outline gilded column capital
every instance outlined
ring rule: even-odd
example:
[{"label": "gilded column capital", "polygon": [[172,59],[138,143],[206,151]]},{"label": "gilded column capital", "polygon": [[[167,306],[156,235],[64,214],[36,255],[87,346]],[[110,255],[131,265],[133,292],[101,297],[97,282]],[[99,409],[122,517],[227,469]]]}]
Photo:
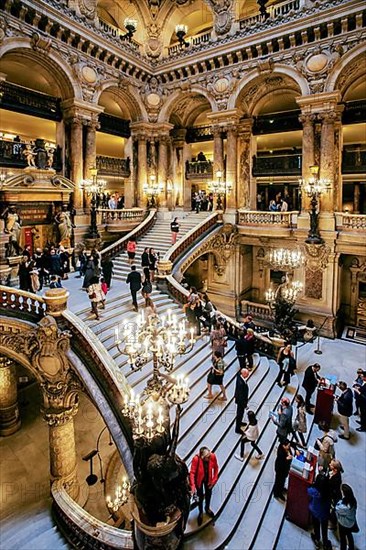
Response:
[{"label": "gilded column capital", "polygon": [[339,121],[340,114],[337,112],[333,110],[329,110],[318,114],[317,119],[323,123],[332,124],[334,124],[338,119]]},{"label": "gilded column capital", "polygon": [[70,422],[77,413],[78,411],[78,403],[76,402],[72,406],[67,408],[53,409],[41,409],[41,411],[43,418],[48,424],[49,426],[53,427],[57,427],[62,426]]},{"label": "gilded column capital", "polygon": [[306,113],[301,113],[303,114],[299,115],[299,120],[302,124],[304,126],[311,126],[313,125],[317,118],[318,117],[314,114]]},{"label": "gilded column capital", "polygon": [[224,131],[222,126],[220,125],[215,124],[213,125],[212,126],[212,133],[214,137],[215,138],[222,137],[222,135],[223,131]]}]

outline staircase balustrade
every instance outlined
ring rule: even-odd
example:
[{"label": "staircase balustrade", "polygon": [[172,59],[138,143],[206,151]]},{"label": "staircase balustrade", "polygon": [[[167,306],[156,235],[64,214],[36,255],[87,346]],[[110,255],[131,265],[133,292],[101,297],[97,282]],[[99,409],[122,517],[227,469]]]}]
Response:
[{"label": "staircase balustrade", "polygon": [[101,251],[102,257],[108,256],[113,257],[120,253],[124,250],[129,239],[133,237],[137,239],[147,231],[154,225],[156,219],[157,211],[153,209],[149,211],[147,216],[144,221],[126,235]]},{"label": "staircase balustrade", "polygon": [[[105,225],[112,224],[115,229],[119,225],[123,226],[124,223],[129,222],[140,223],[144,220],[145,210],[139,208],[127,209],[110,209],[98,208],[97,212],[101,219],[100,223]],[[121,221],[121,224],[116,223]],[[123,227],[120,228],[123,230]]]},{"label": "staircase balustrade", "polygon": [[346,231],[366,231],[366,215],[364,214],[337,213],[335,213],[336,219],[336,226],[337,230]]},{"label": "staircase balustrade", "polygon": [[0,285],[0,295],[1,299],[0,304],[0,309],[11,315],[13,311],[18,316],[26,314],[36,321],[40,320],[44,316],[46,308],[45,300],[40,296],[35,295],[35,294],[6,286]]},{"label": "staircase balustrade", "polygon": [[247,226],[278,226],[286,228],[291,228],[297,225],[297,218],[298,212],[274,212],[254,211],[250,211],[238,210],[238,225]]},{"label": "staircase balustrade", "polygon": [[77,504],[67,493],[61,481],[56,481],[52,484],[51,491],[53,499],[53,513],[60,529],[63,535],[74,548],[93,548],[103,550],[130,549],[134,548],[132,532],[111,526],[95,518]]}]

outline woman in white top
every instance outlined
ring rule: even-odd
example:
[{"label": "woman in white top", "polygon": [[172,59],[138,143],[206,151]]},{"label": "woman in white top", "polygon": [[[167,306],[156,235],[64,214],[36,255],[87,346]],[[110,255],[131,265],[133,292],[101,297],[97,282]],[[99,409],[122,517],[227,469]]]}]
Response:
[{"label": "woman in white top", "polygon": [[258,424],[255,413],[253,411],[249,410],[247,414],[248,420],[248,424],[243,433],[240,446],[240,454],[235,454],[235,458],[241,461],[244,461],[244,456],[245,446],[246,442],[250,442],[252,448],[257,451],[256,459],[263,459],[264,455],[256,443],[259,436]]}]

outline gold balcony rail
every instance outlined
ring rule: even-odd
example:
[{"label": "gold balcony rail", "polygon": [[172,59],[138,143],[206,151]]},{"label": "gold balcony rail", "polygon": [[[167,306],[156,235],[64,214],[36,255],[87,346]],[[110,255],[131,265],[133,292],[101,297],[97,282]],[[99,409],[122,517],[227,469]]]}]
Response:
[{"label": "gold balcony rail", "polygon": [[247,226],[278,226],[286,228],[291,228],[297,225],[297,218],[298,212],[279,212],[257,211],[250,211],[238,210],[238,225]]},{"label": "gold balcony rail", "polygon": [[335,212],[336,220],[336,226],[337,230],[344,231],[366,231],[366,214],[356,214]]}]

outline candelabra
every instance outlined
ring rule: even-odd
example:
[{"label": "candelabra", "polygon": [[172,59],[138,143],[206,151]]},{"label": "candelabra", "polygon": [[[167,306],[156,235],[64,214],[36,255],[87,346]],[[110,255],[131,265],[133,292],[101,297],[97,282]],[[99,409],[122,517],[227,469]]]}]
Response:
[{"label": "candelabra", "polygon": [[106,503],[109,510],[111,514],[116,513],[120,507],[127,503],[129,498],[130,484],[125,476],[122,481],[122,485],[117,486],[115,491],[115,495],[113,499],[109,496],[106,497]]},{"label": "candelabra", "polygon": [[147,208],[156,206],[157,202],[157,198],[159,194],[163,192],[164,188],[164,184],[156,182],[156,176],[151,174],[150,178],[150,183],[145,183],[143,187],[143,191],[147,198]]},{"label": "candelabra", "polygon": [[[222,175],[223,175],[222,171],[217,171],[216,176],[217,180],[208,183],[208,188],[210,192],[217,196],[217,209],[222,210],[226,210],[226,199],[227,195],[231,193],[232,188],[232,184],[222,180]],[[223,200],[221,199],[223,195]]]},{"label": "candelabra", "polygon": [[305,192],[310,199],[310,229],[308,233],[308,236],[305,242],[311,244],[321,244],[324,242],[320,235],[318,226],[319,212],[319,199],[323,193],[330,189],[330,182],[327,180],[318,178],[319,167],[315,165],[310,167],[311,177],[307,179],[300,179],[299,181],[301,192]]},{"label": "candelabra", "polygon": [[90,173],[93,179],[87,179],[83,181],[83,186],[86,191],[87,195],[91,195],[90,225],[88,233],[88,238],[93,239],[100,238],[97,225],[97,208],[96,210],[97,196],[98,194],[104,191],[107,181],[98,178],[98,170],[95,168],[91,168]]},{"label": "candelabra", "polygon": [[185,39],[188,29],[187,25],[182,24],[178,24],[175,28],[175,32],[179,42],[180,50],[184,47],[189,47],[190,43],[187,41]]},{"label": "candelabra", "polygon": [[[166,415],[161,404],[161,398],[166,398],[171,404],[180,405],[187,401],[189,394],[188,379],[183,376],[176,378],[161,372],[161,367],[169,374],[174,368],[176,356],[185,354],[192,350],[195,341],[193,328],[188,332],[186,328],[186,320],[178,323],[177,317],[168,310],[168,315],[160,319],[151,315],[146,319],[143,313],[137,317],[136,323],[129,323],[115,329],[115,342],[120,353],[127,355],[130,367],[134,371],[140,370],[152,360],[153,372],[152,377],[148,380],[142,394],[142,399],[131,390],[130,394],[125,396],[122,414],[130,419],[134,439],[143,438],[149,440],[165,431],[167,422]],[[156,403],[160,400],[160,405]]]},{"label": "candelabra", "polygon": [[134,33],[136,32],[137,28],[137,20],[127,17],[124,21],[124,26],[127,31],[124,35],[120,35],[120,39],[123,40],[127,40],[131,42]]}]

